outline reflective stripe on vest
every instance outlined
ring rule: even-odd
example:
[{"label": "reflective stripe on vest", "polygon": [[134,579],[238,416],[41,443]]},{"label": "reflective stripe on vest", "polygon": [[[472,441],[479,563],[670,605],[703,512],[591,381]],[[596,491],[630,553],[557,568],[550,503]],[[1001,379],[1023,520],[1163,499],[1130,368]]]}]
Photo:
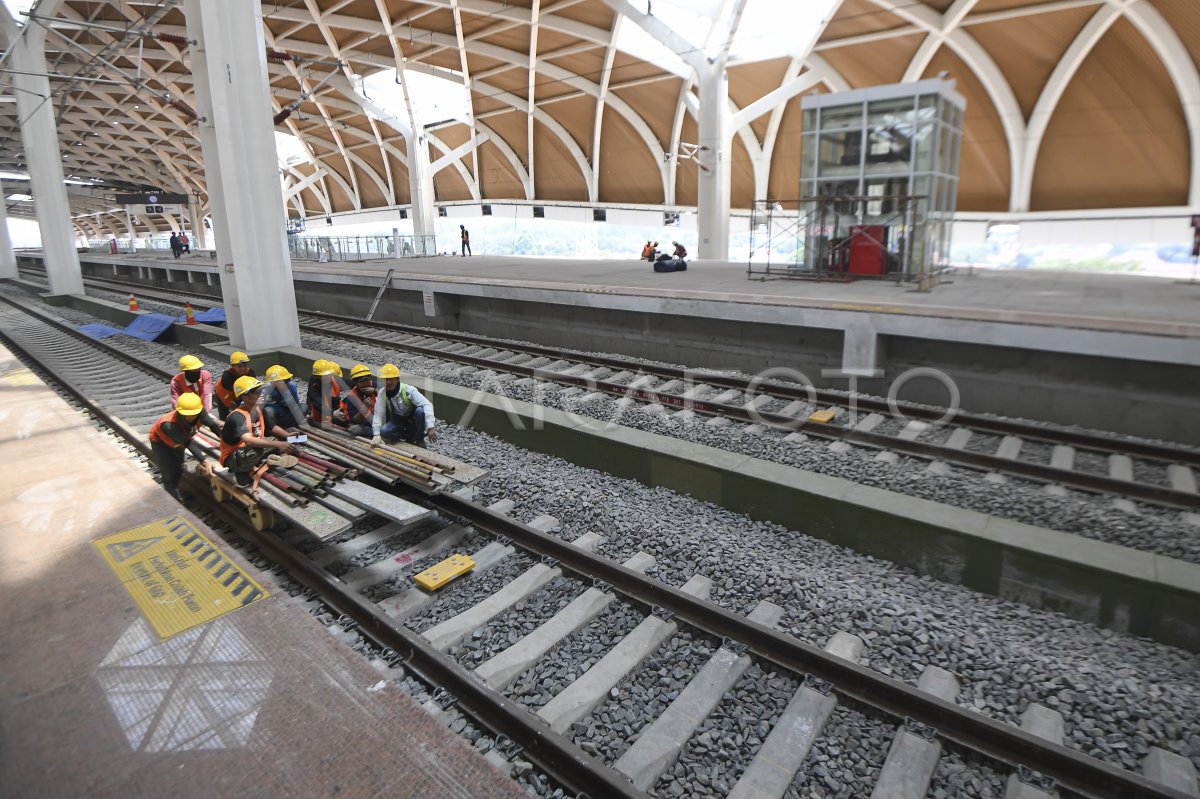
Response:
[{"label": "reflective stripe on vest", "polygon": [[[149,438],[152,442],[156,442],[174,449],[181,449],[189,443],[198,430],[198,425],[187,425],[176,421],[176,411],[171,411],[160,417],[149,430]],[[162,425],[172,423],[183,430],[188,432],[187,439],[183,444],[176,443],[162,431]]]},{"label": "reflective stripe on vest", "polygon": [[[233,414],[241,414],[245,416],[249,432],[256,437],[262,437],[264,423],[261,409],[255,407],[254,412],[257,417],[257,421],[253,420],[249,412],[244,408],[239,407],[230,412],[225,424],[230,424]],[[239,438],[236,444],[228,444],[222,435],[220,451],[220,463],[224,466],[229,455],[248,445]]]},{"label": "reflective stripe on vest", "polygon": [[233,389],[224,387],[224,377],[231,370],[227,370],[213,385],[214,393],[223,406],[227,408],[233,408],[235,405],[235,395]]}]

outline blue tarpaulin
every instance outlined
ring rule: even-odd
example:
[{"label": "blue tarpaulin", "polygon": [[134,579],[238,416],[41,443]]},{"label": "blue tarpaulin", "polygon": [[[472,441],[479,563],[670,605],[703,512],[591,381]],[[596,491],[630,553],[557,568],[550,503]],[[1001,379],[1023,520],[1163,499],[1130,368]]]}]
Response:
[{"label": "blue tarpaulin", "polygon": [[126,335],[143,340],[152,341],[156,339],[175,322],[174,317],[155,313],[141,314],[122,331]]},{"label": "blue tarpaulin", "polygon": [[[214,308],[204,311],[194,311],[194,317],[197,323],[207,323],[211,324],[218,323],[225,323],[227,319],[223,308]],[[177,323],[186,323],[186,316],[182,316],[175,319]]]},{"label": "blue tarpaulin", "polygon": [[108,338],[123,331],[103,324],[94,323],[80,326],[79,331],[90,337],[97,339]]}]

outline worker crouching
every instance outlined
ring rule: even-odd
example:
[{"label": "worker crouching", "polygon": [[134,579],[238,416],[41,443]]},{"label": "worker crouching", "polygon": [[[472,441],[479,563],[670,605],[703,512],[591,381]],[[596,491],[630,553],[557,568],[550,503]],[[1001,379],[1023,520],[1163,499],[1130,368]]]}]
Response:
[{"label": "worker crouching", "polygon": [[178,487],[183,470],[186,449],[197,458],[206,474],[212,476],[212,465],[204,449],[193,439],[203,423],[216,432],[220,431],[204,411],[200,396],[191,392],[180,395],[174,409],[160,417],[149,430],[152,458],[161,475],[163,487],[172,497],[182,502],[184,498]]},{"label": "worker crouching", "polygon": [[[271,464],[294,465],[295,459],[282,459],[275,457],[273,453],[295,454],[296,448],[285,441],[288,432],[276,424],[271,414],[259,406],[264,384],[255,377],[245,376],[235,381],[234,391],[238,404],[230,413],[222,430],[220,456],[221,464],[232,472],[238,485],[257,487],[258,480]],[[279,439],[268,438],[265,434],[268,430]]]},{"label": "worker crouching", "polygon": [[334,411],[338,409],[339,397],[342,392],[339,379],[342,374],[342,369],[338,364],[326,359],[317,359],[313,365],[313,371],[308,383],[306,399],[309,423],[315,426],[320,426],[327,422],[338,422],[334,417]]},{"label": "worker crouching", "polygon": [[427,436],[430,441],[436,441],[438,436],[435,425],[434,409],[432,403],[415,388],[401,382],[399,369],[394,364],[385,364],[380,370],[379,375],[384,381],[383,392],[377,397],[372,423],[372,444],[391,443],[402,440],[423,447]]},{"label": "worker crouching", "polygon": [[238,378],[249,375],[253,377],[257,376],[251,367],[249,357],[245,352],[235,351],[230,355],[230,366],[213,385],[213,392],[217,400],[217,407],[219,418],[224,420],[228,414],[237,404],[233,389],[234,383]]},{"label": "worker crouching", "polygon": [[263,406],[273,417],[274,423],[284,428],[297,428],[301,426],[304,417],[293,375],[283,365],[273,365],[266,370],[265,377],[266,385],[263,392]]},{"label": "worker crouching", "polygon": [[351,435],[370,438],[373,434],[373,421],[377,392],[374,378],[369,368],[363,364],[357,364],[352,368],[350,376],[353,387],[342,399],[340,413]]}]

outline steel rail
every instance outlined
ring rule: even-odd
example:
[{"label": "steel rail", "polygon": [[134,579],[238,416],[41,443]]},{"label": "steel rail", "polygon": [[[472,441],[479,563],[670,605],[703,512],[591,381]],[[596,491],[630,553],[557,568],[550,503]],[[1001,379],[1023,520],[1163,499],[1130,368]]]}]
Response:
[{"label": "steel rail", "polygon": [[[732,404],[690,399],[649,389],[633,389],[626,385],[579,375],[566,375],[558,372],[445,351],[437,348],[398,342],[358,333],[302,323],[299,328],[306,332],[336,336],[360,343],[375,345],[384,344],[424,357],[453,360],[487,369],[591,390],[713,416],[723,416],[750,423],[764,423],[781,430],[800,431],[817,438],[895,452],[932,461],[937,460],[972,469],[1007,474],[1025,479],[1061,485],[1092,493],[1106,493],[1190,511],[1200,511],[1200,495],[1155,484],[1121,480],[1113,477],[935,444],[847,428],[830,426]],[[346,317],[306,311],[302,314],[332,320],[336,323],[390,329],[396,326],[380,323],[366,323]],[[773,385],[765,394],[807,399],[805,389],[788,387],[784,392]],[[1200,453],[1157,445],[1141,444],[1147,446],[1200,458]],[[430,338],[456,338],[458,334],[443,336],[423,331],[404,335],[418,335]],[[587,354],[562,353],[578,362],[589,363]],[[563,352],[535,346],[512,348],[524,351]],[[718,381],[688,371],[685,376],[690,379],[698,377],[711,384]],[[504,343],[481,338],[491,348],[502,348]],[[599,357],[595,361],[609,361],[626,366],[635,364]],[[645,367],[665,372],[670,368]],[[1170,457],[1170,461],[1182,461],[1184,457]],[[736,381],[730,386],[747,386]]]},{"label": "steel rail", "polygon": [[[436,331],[390,322],[370,321],[312,310],[302,310],[303,315],[334,322],[378,328],[402,334],[441,338],[462,343],[506,349],[589,365],[641,372],[665,379],[676,379],[711,385],[716,388],[753,392],[790,400],[802,400],[896,416],[888,400],[857,394],[850,395],[800,384],[760,383],[723,372],[639,363],[625,359],[528,343],[508,342],[462,331]],[[1112,435],[1065,429],[956,410],[946,419],[947,409],[897,402],[895,406],[904,418],[955,425],[994,435],[1010,435],[1041,443],[1060,444],[1111,454],[1123,454],[1167,462],[1200,467],[1200,449],[1177,445],[1125,440]],[[87,279],[127,288],[136,284],[98,277]],[[152,290],[189,295],[181,290],[146,287]],[[221,298],[189,294],[215,300]],[[457,357],[450,353],[443,353],[443,357]]]},{"label": "steel rail", "polygon": [[[429,683],[449,691],[466,713],[493,731],[502,732],[518,745],[522,754],[555,779],[572,790],[607,797],[646,799],[648,795],[636,789],[623,775],[584,752],[523,707],[484,684],[450,656],[435,650],[417,633],[395,622],[377,605],[363,597],[279,537],[256,531],[248,522],[210,498],[204,504],[233,529],[339,613],[354,621],[360,630],[379,645],[397,652],[407,665]],[[93,400],[0,328],[0,340],[23,361],[34,364],[53,378],[54,382],[146,457],[151,457],[150,448],[142,436]],[[185,471],[183,478],[190,488],[208,487],[205,481]],[[29,315],[59,330],[63,327],[33,311]],[[6,302],[24,313],[32,310],[0,295]],[[89,344],[104,344],[80,335]],[[196,497],[208,498],[207,493],[196,491]],[[147,372],[162,371],[146,365]]]},{"label": "steel rail", "polygon": [[598,555],[581,550],[562,539],[540,531],[463,498],[442,494],[430,499],[443,514],[497,537],[507,538],[528,552],[554,559],[568,569],[586,577],[602,580],[629,599],[666,612],[706,633],[740,643],[765,660],[800,675],[809,674],[833,684],[833,689],[890,715],[911,718],[934,727],[940,735],[1014,768],[1023,765],[1055,780],[1058,785],[1092,798],[1153,797],[1183,799],[1186,795],[1138,775],[936,697],[741,616]]}]

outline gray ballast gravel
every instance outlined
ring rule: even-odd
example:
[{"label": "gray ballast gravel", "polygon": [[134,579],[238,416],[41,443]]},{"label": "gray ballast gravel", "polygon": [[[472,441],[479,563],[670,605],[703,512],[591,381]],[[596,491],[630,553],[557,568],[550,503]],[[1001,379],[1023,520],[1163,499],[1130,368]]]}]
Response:
[{"label": "gray ballast gravel", "polygon": [[[478,432],[446,425],[437,449],[490,470],[477,487],[477,499],[485,504],[507,496],[517,504],[519,517],[545,512],[561,519],[560,535],[568,540],[591,530],[607,537],[599,554],[620,561],[642,549],[658,558],[658,578],[678,587],[697,572],[714,580],[712,600],[744,615],[762,598],[785,607],[783,629],[817,646],[841,629],[864,638],[866,666],[914,684],[926,664],[956,673],[962,684],[959,703],[1016,725],[1029,702],[1057,708],[1066,717],[1068,745],[1133,770],[1152,744],[1200,761],[1200,667],[1192,654],[907,573],[900,568],[773,524],[758,522],[685,496],[571,465],[557,458],[524,451]],[[614,761],[707,659],[716,643],[684,630],[652,659],[652,666],[617,685],[617,695],[571,729],[574,737]],[[801,779],[826,784],[827,795],[852,795],[873,781],[895,726],[894,720],[855,717],[861,710],[840,704],[830,725],[852,737],[879,727],[871,746],[839,745],[837,736],[820,740]],[[508,693],[531,707],[539,707],[604,653],[582,644],[587,635],[560,645],[513,684]],[[587,628],[610,646],[638,622],[645,613],[619,602]],[[951,772],[934,778],[944,787],[973,784]],[[700,784],[698,765],[682,778],[688,790]],[[997,782],[980,776],[981,796]],[[732,767],[718,769],[718,777],[728,782]],[[814,771],[814,763],[827,769],[824,778]],[[753,750],[745,744],[740,751],[748,759]]]},{"label": "gray ballast gravel", "polygon": [[[745,424],[708,425],[708,417],[680,415],[635,402],[586,394],[562,395],[558,386],[543,388],[522,381],[485,379],[456,363],[414,356],[387,348],[348,342],[331,336],[303,335],[304,346],[337,355],[349,362],[396,363],[403,371],[628,426],[739,453],[934,501],[1194,562],[1200,562],[1200,528],[1181,519],[1180,511],[1138,503],[1136,515],[1114,508],[1111,497],[1068,491],[1059,497],[1046,492],[1043,485],[1013,478],[1000,485],[986,480],[983,472],[954,467],[946,475],[927,471],[928,461],[901,456],[895,465],[875,460],[877,450],[854,447],[843,453],[832,452],[827,441],[811,437],[801,442],[786,440],[786,432],[768,428],[757,435],[744,435]],[[977,433],[967,443],[968,450],[993,454],[1002,437]],[[935,440],[950,434],[933,427],[922,435],[922,440]],[[1093,465],[1092,453],[1081,451],[1076,458],[1082,469]],[[1048,460],[1048,455],[1026,442],[1037,461]],[[1107,475],[1107,459],[1102,460],[1099,471]],[[631,374],[617,382],[631,382],[636,375]],[[898,427],[894,419],[884,424]]]}]

